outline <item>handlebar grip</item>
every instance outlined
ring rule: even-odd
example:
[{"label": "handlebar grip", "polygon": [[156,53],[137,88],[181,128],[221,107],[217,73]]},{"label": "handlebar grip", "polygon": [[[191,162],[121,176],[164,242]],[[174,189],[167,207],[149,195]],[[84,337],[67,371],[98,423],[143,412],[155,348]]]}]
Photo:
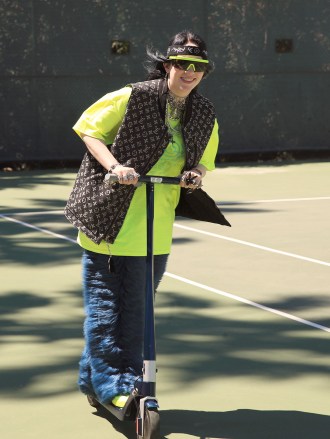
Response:
[{"label": "handlebar grip", "polygon": [[113,183],[118,182],[119,179],[117,175],[115,174],[107,173],[104,178],[104,183],[109,183],[109,184]]}]

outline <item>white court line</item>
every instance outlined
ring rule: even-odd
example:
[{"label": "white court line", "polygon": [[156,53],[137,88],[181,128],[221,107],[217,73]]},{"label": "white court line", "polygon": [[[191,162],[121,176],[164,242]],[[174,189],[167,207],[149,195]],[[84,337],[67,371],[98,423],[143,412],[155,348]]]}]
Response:
[{"label": "white court line", "polygon": [[246,304],[272,313],[303,324],[318,329],[325,331],[330,333],[330,328],[318,324],[295,316],[288,313],[277,310],[273,308],[268,307],[233,294],[222,291],[208,286],[167,272],[164,272],[166,276],[185,283],[214,293]]},{"label": "white court line", "polygon": [[[215,203],[220,206],[223,205],[227,205],[231,206],[248,204],[261,203],[289,202],[310,201],[330,200],[330,197],[324,197],[294,198],[274,199],[256,200],[240,201],[234,202],[236,201],[226,201]],[[64,214],[64,206],[62,210],[35,211],[27,212],[11,212],[2,214],[5,216],[17,215],[24,216],[28,216],[38,214],[42,215],[51,214]]]},{"label": "white court line", "polygon": [[[273,313],[285,318],[296,321],[305,325],[328,332],[330,332],[330,328],[318,324],[292,315],[257,303],[233,294],[225,292],[191,280],[173,274],[168,272],[164,272],[166,276],[177,280],[197,287],[232,299],[246,304],[260,309],[265,311]],[[68,241],[77,245],[76,241],[64,235],[58,234],[50,231],[46,229],[40,228],[31,224],[17,220],[11,217],[5,216],[7,215],[0,214],[0,218],[8,220],[18,224],[55,237]]]},{"label": "white court line", "polygon": [[181,224],[174,223],[174,227],[183,229],[208,236],[233,242],[244,245],[274,253],[310,262],[330,267],[330,263],[316,259],[307,257],[292,253],[274,249],[272,248],[256,244],[250,242],[228,237],[226,236],[197,229],[192,227],[180,225]]},{"label": "white court line", "polygon": [[36,211],[26,212],[22,212],[6,213],[1,215],[5,216],[9,216],[13,215],[22,216],[44,215],[48,215],[56,214],[54,215],[62,214],[64,217],[64,213],[63,210],[52,210],[48,211]]},{"label": "white court line", "polygon": [[226,201],[217,203],[219,205],[236,205],[260,203],[266,203],[285,202],[289,202],[310,201],[330,200],[330,197],[312,197],[308,198],[294,198],[276,199],[258,200],[235,202]]},{"label": "white court line", "polygon": [[[274,253],[279,254],[290,257],[330,267],[330,263],[316,259],[303,256],[288,252],[286,252],[263,246],[246,241],[240,240],[222,235],[217,234],[178,224],[174,222],[174,227],[175,227],[217,238],[233,242],[244,245],[263,250]],[[34,229],[50,234],[54,236],[62,237],[64,235],[59,235],[53,232],[43,229],[39,228],[28,223],[25,223],[3,214],[0,214],[0,217],[7,219],[10,221],[18,223],[30,228]],[[53,213],[62,213],[62,211],[53,211]],[[65,238],[71,242],[76,242],[69,238]],[[39,212],[42,214],[48,212]],[[30,213],[26,213],[27,216]],[[36,212],[31,212],[32,214]]]},{"label": "white court line", "polygon": [[76,241],[64,235],[58,234],[51,231],[47,229],[42,228],[32,225],[32,224],[17,220],[11,217],[1,214],[0,213],[0,218],[6,219],[7,220],[24,226],[41,232],[61,239],[66,240],[72,243],[76,243]]}]

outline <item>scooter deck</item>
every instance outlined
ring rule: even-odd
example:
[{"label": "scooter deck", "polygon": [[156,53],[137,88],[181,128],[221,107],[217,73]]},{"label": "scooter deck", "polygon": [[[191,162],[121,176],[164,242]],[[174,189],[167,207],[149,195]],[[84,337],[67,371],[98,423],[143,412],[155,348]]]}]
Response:
[{"label": "scooter deck", "polygon": [[106,404],[102,403],[93,397],[93,400],[98,404],[90,404],[94,406],[94,407],[101,406],[105,408],[108,411],[114,416],[121,421],[134,421],[136,418],[139,405],[139,399],[142,398],[133,392],[129,396],[126,402],[124,407],[120,408],[112,404]]}]

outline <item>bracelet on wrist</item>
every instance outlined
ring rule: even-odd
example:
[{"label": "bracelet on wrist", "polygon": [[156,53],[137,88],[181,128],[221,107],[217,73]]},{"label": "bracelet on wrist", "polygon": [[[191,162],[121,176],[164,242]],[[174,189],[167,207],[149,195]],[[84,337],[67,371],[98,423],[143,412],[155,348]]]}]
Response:
[{"label": "bracelet on wrist", "polygon": [[113,170],[114,172],[114,169],[118,166],[120,166],[120,162],[119,164],[118,162],[110,166],[109,170],[108,171],[110,174]]},{"label": "bracelet on wrist", "polygon": [[203,174],[202,173],[198,168],[193,168],[192,171],[198,174],[202,177]]}]

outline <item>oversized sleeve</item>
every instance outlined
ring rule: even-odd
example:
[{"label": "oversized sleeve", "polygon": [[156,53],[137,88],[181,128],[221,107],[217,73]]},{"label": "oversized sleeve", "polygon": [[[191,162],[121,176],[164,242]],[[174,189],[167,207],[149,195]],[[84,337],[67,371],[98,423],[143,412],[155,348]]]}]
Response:
[{"label": "oversized sleeve", "polygon": [[125,87],[117,91],[109,93],[104,96],[93,104],[87,109],[83,113],[79,119],[73,127],[73,129],[81,138],[84,134],[101,140],[108,144],[114,143],[113,141],[124,117],[127,104],[131,94],[131,87]]},{"label": "oversized sleeve", "polygon": [[214,125],[214,126],[208,143],[199,163],[206,167],[207,171],[211,171],[215,169],[215,160],[218,150],[219,140],[218,127],[218,123],[216,119]]}]

